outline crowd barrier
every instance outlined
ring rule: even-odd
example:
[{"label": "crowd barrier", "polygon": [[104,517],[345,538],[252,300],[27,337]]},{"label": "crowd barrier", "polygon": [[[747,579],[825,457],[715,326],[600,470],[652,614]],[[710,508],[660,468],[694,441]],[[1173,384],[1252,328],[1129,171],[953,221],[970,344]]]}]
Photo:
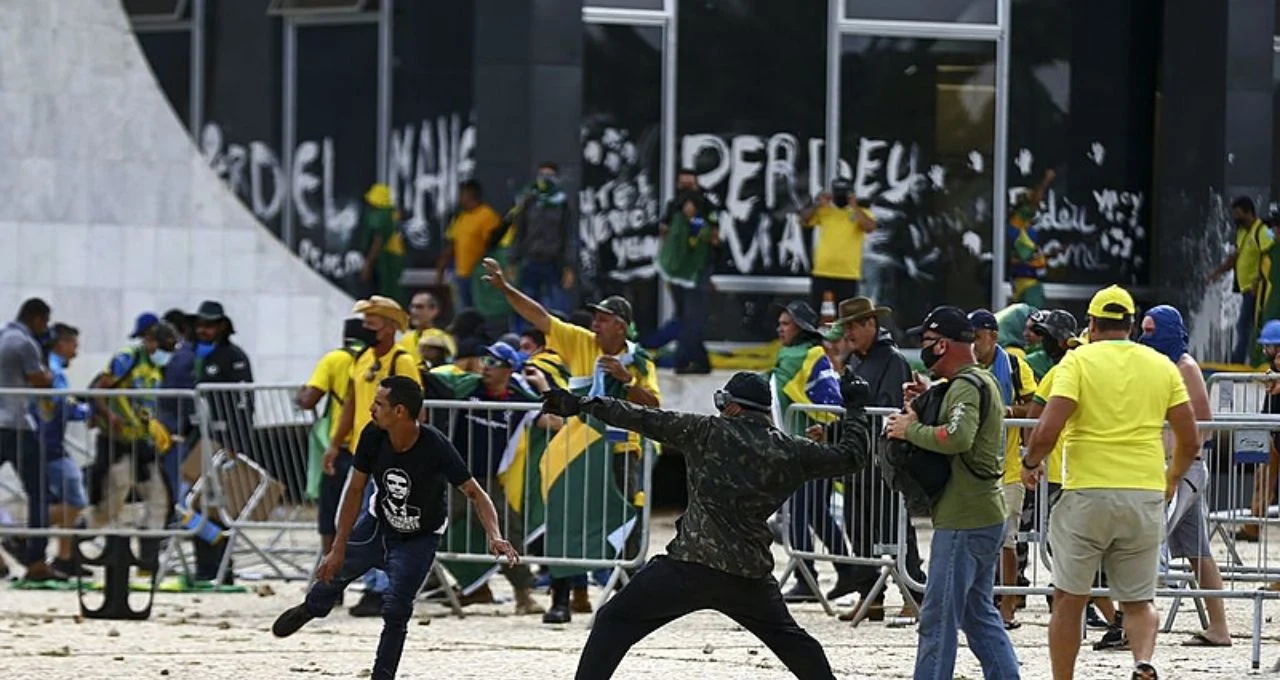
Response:
[{"label": "crowd barrier", "polygon": [[[539,403],[427,400],[423,405],[429,420],[453,442],[475,476],[493,498],[503,532],[524,556],[523,565],[507,576],[514,584],[528,581],[527,565],[544,565],[555,575],[609,569],[604,596],[627,581],[627,570],[639,566],[647,551],[650,521],[647,500],[653,465],[653,449],[647,442],[628,444],[626,433],[605,428],[565,427],[563,436],[538,414]],[[218,445],[184,461],[184,471],[203,466],[207,474],[196,475],[191,493],[196,498],[216,484],[223,501],[215,520],[228,530],[219,579],[233,566],[241,578],[309,579],[320,554],[317,522],[322,455],[327,440],[329,419],[340,417],[322,402],[315,410],[303,410],[295,403],[301,385],[232,384],[201,386],[195,391],[209,413],[208,430]],[[454,582],[463,596],[484,585],[499,567],[490,552],[477,516],[459,492],[449,495],[449,522],[434,571],[442,583]],[[455,592],[447,591],[456,612],[461,612]]]},{"label": "crowd barrier", "polygon": [[[1275,526],[1273,517],[1253,517],[1244,490],[1253,487],[1248,474],[1268,475],[1265,449],[1273,431],[1280,431],[1280,417],[1240,413],[1215,413],[1213,421],[1198,423],[1204,443],[1201,460],[1208,483],[1203,492],[1203,516],[1211,545],[1198,538],[1179,549],[1193,556],[1215,555],[1225,585],[1219,589],[1200,588],[1192,560],[1170,553],[1166,542],[1157,597],[1169,603],[1163,631],[1170,632],[1183,600],[1192,599],[1203,626],[1208,625],[1205,598],[1252,602],[1251,663],[1254,670],[1260,667],[1263,602],[1279,599],[1280,559],[1269,554],[1266,531],[1260,532],[1257,550],[1244,554],[1230,529],[1242,525]],[[911,543],[913,525],[898,494],[888,503],[873,454],[870,468],[841,482],[842,493],[836,494],[821,482],[811,483],[784,507],[781,542],[790,560],[786,574],[795,573],[807,583],[828,613],[834,612],[805,563],[820,562],[843,567],[865,565],[880,569],[870,596],[861,600],[853,621],[859,622],[892,578],[903,593],[903,601],[924,590],[915,556],[919,549]],[[1024,586],[1002,586],[1004,575],[999,573],[996,596],[1051,596],[1052,553],[1048,519],[1059,489],[1043,479],[1033,496],[1035,522],[1031,531],[1018,532],[1018,541],[1036,545],[1035,558],[1028,564]],[[812,413],[842,414],[840,407],[793,405],[786,416],[793,431],[802,431],[815,422]],[[893,409],[867,409],[873,421],[872,447],[879,446],[883,420]],[[1036,420],[1005,419],[1006,430],[1034,428]],[[1092,593],[1099,598],[1109,594],[1101,579]],[[1178,506],[1176,496],[1169,509]],[[793,523],[798,514],[805,519]]]}]

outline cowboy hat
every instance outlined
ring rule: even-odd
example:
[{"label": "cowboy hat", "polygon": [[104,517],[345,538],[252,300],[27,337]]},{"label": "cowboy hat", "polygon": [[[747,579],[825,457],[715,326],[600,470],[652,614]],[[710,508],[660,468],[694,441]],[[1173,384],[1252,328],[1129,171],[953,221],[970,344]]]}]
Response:
[{"label": "cowboy hat", "polygon": [[407,312],[395,300],[382,296],[374,295],[367,299],[358,300],[351,313],[380,316],[389,320],[396,324],[397,329],[401,331],[408,331],[409,319]]}]

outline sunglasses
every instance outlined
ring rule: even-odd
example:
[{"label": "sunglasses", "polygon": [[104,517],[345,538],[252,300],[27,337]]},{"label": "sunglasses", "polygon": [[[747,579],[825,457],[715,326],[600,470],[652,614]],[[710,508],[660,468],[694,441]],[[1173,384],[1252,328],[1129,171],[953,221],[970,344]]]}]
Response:
[{"label": "sunglasses", "polygon": [[487,356],[482,358],[482,366],[490,368],[512,368],[509,363],[492,356]]}]

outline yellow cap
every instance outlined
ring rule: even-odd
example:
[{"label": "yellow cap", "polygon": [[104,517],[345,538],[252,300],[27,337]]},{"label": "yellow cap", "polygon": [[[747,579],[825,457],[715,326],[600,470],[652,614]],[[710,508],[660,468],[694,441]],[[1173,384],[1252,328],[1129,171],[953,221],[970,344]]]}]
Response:
[{"label": "yellow cap", "polygon": [[1088,315],[1097,318],[1117,320],[1136,315],[1136,307],[1133,299],[1129,292],[1115,284],[1097,292],[1090,302],[1088,309]]},{"label": "yellow cap", "polygon": [[1089,343],[1089,337],[1088,330],[1086,329],[1077,336],[1068,339],[1066,343],[1069,350]]}]

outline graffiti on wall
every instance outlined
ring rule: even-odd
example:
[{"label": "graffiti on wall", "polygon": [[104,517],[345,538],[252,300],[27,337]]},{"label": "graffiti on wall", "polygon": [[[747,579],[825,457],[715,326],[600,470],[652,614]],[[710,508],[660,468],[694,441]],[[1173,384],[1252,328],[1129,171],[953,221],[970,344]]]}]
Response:
[{"label": "graffiti on wall", "polygon": [[597,282],[603,275],[615,281],[627,281],[654,277],[654,263],[658,250],[657,224],[659,217],[659,184],[661,172],[657,159],[658,132],[656,126],[637,132],[619,125],[607,117],[587,121],[582,128],[583,183],[579,195],[579,255],[583,278]]},{"label": "graffiti on wall", "polygon": [[448,219],[456,208],[459,184],[473,177],[475,166],[476,127],[473,114],[469,116],[454,113],[392,129],[388,154],[388,183],[403,216],[402,230],[409,247],[421,251],[435,250],[439,244]]},{"label": "graffiti on wall", "polygon": [[[339,161],[332,137],[299,142],[293,151],[292,167],[286,167],[279,153],[269,144],[256,140],[245,143],[227,141],[219,124],[211,121],[202,128],[200,151],[215,173],[256,217],[267,225],[278,224],[287,205],[293,209],[297,255],[316,271],[341,284],[365,265],[358,232],[362,213],[363,193],[376,178],[361,186],[335,187],[335,170]],[[388,182],[402,218],[402,228],[409,249],[424,251],[437,249],[444,225],[455,208],[458,184],[471,177],[474,171],[475,126],[469,117],[454,114],[399,127],[392,131],[388,155]]]}]

